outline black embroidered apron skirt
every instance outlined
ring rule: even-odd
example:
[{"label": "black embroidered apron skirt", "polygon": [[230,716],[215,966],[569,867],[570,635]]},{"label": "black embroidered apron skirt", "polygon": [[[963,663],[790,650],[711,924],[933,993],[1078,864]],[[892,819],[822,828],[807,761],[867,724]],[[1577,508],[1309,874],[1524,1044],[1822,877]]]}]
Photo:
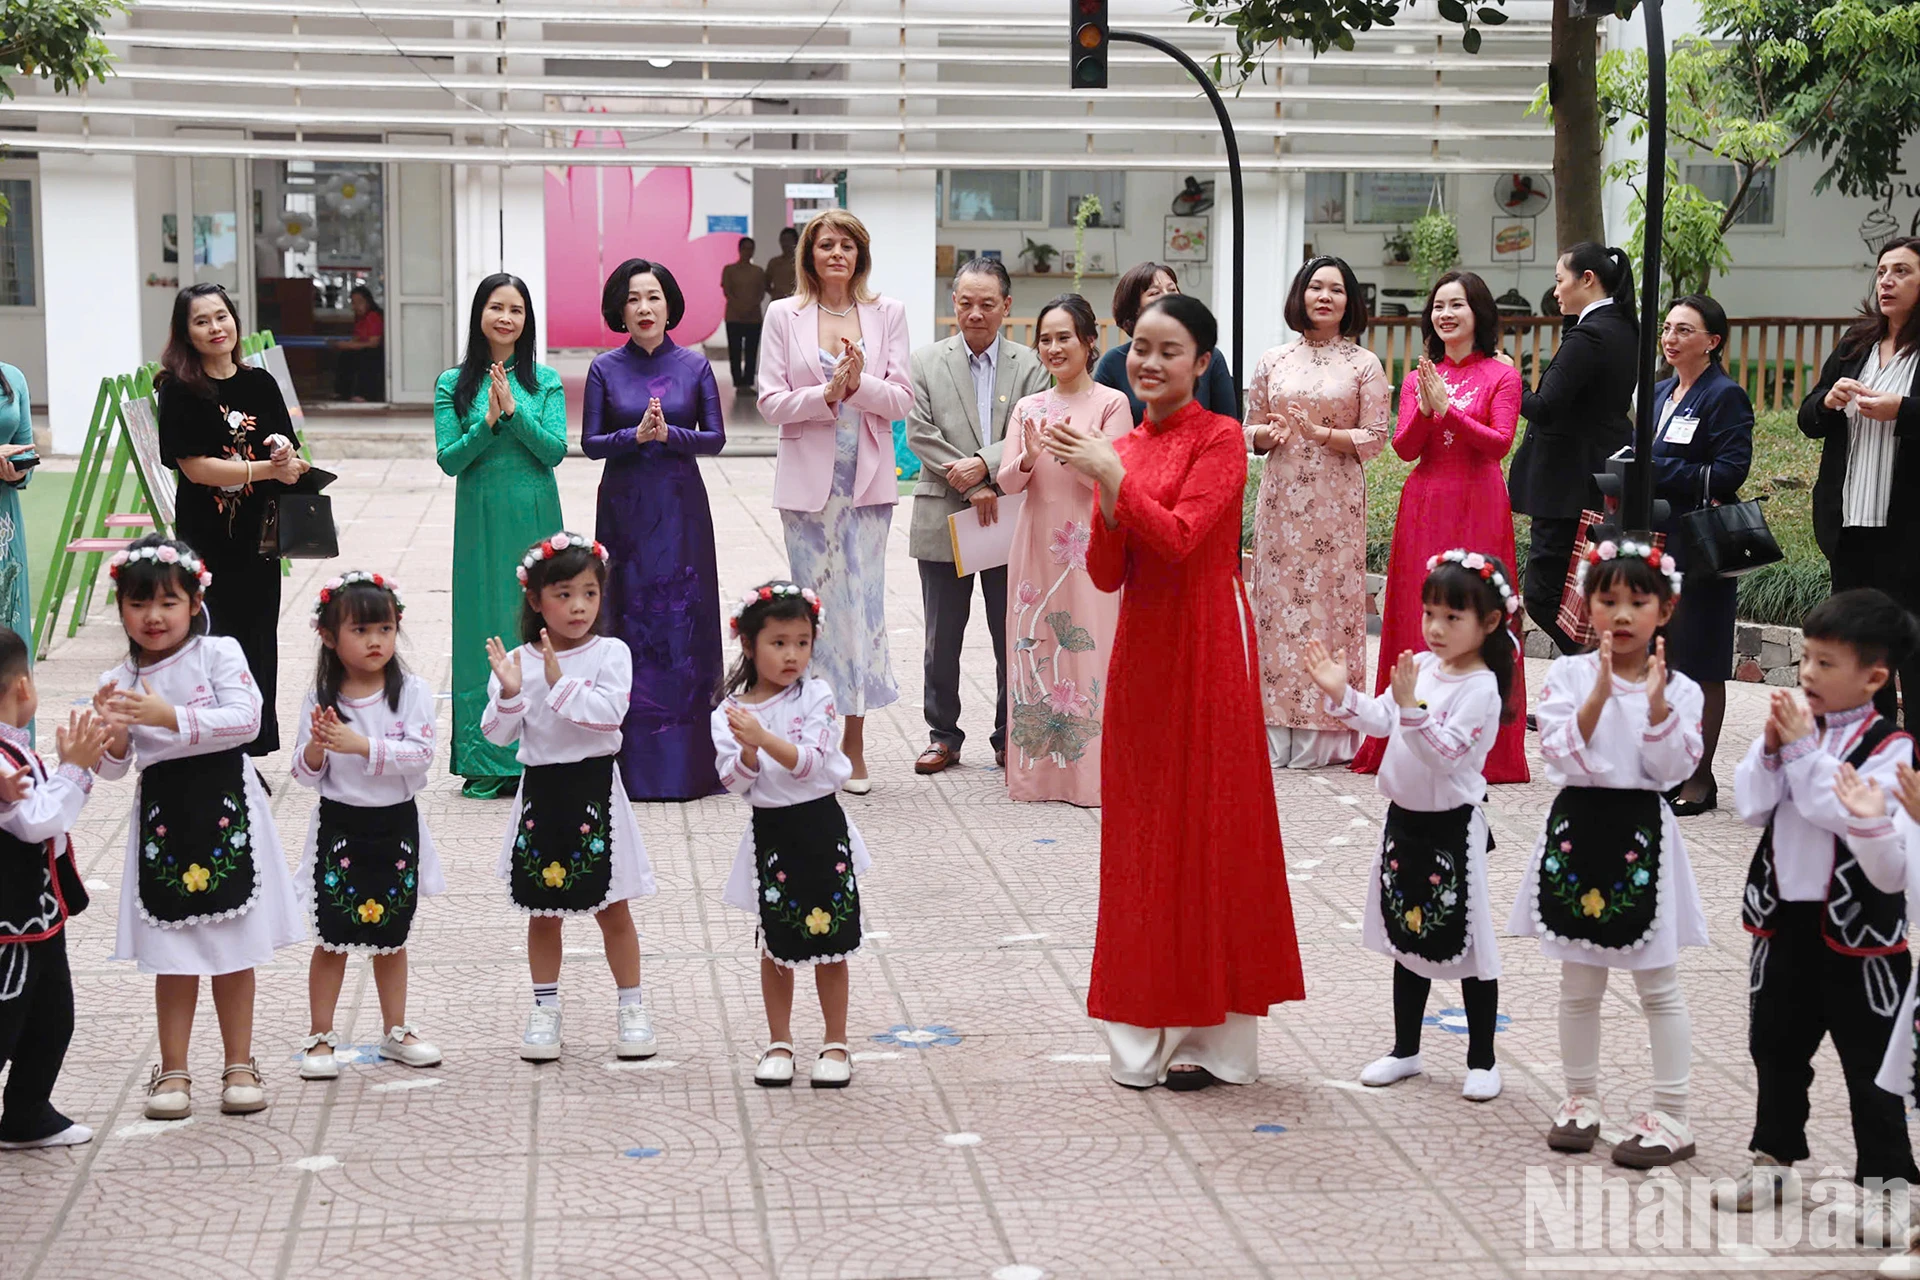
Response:
[{"label": "black embroidered apron skirt", "polygon": [[320,799],[312,873],[314,927],[320,945],[327,950],[386,954],[405,946],[419,898],[420,844],[418,810],[413,800],[389,806],[363,807],[324,798]]},{"label": "black embroidered apron skirt", "polygon": [[615,756],[597,756],[576,762],[526,766],[521,781],[518,829],[514,832],[509,875],[512,900],[526,912],[543,915],[593,914],[606,905],[611,890],[614,845],[612,803]]},{"label": "black embroidered apron skirt", "polygon": [[1605,951],[1623,952],[1636,949],[1650,940],[1659,919],[1662,866],[1663,800],[1653,791],[1568,786],[1556,796],[1548,816],[1544,846],[1535,870],[1535,908],[1543,931],[1551,937]]},{"label": "black embroidered apron skirt", "polygon": [[835,796],[830,795],[795,805],[751,810],[761,946],[767,955],[784,965],[795,966],[838,960],[858,950],[861,939],[860,908],[848,822]]},{"label": "black embroidered apron skirt", "polygon": [[1465,956],[1473,942],[1469,926],[1469,904],[1471,892],[1470,833],[1475,806],[1466,805],[1440,812],[1412,811],[1390,803],[1378,864],[1381,918],[1388,945],[1397,952],[1439,964],[1453,964]]},{"label": "black embroidered apron skirt", "polygon": [[253,906],[260,885],[246,795],[243,751],[235,750],[162,761],[142,768],[139,785],[138,903],[142,916],[157,927],[172,928],[241,915]]}]

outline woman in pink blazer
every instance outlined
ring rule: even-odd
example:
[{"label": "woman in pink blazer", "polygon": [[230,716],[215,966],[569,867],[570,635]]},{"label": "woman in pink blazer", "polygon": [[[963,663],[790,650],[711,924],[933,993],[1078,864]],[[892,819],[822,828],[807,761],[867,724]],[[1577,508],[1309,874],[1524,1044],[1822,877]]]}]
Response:
[{"label": "woman in pink blazer", "polygon": [[906,417],[913,401],[905,308],[901,303],[874,295],[865,282],[871,266],[870,237],[858,217],[833,209],[808,221],[796,250],[795,295],[772,303],[763,325],[757,402],[762,417],[780,428],[774,498],[781,513],[793,582],[819,592],[824,616],[809,672],[827,681],[846,720],[842,744],[854,768],[845,789],[857,795],[871,790],[864,753],[864,716],[898,698],[889,658],[884,603],[884,569],[892,506],[897,502],[892,423]]}]

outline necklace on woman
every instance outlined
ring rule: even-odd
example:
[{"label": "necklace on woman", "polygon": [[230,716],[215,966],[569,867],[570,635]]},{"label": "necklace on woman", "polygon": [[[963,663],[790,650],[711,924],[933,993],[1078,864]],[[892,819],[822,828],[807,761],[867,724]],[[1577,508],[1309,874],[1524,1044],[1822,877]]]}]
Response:
[{"label": "necklace on woman", "polygon": [[818,303],[821,311],[837,318],[845,318],[855,310],[857,303],[850,303],[846,310],[836,311],[827,306],[823,300]]}]

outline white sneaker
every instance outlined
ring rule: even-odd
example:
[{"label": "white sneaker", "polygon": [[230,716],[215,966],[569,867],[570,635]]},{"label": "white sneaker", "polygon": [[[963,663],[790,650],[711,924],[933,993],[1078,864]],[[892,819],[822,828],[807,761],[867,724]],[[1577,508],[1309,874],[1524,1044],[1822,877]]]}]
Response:
[{"label": "white sneaker", "polygon": [[28,1150],[81,1145],[90,1141],[95,1133],[90,1127],[73,1122],[64,1130],[40,1139],[0,1141],[0,1150]]},{"label": "white sneaker", "polygon": [[1712,1203],[1717,1210],[1750,1213],[1763,1201],[1776,1206],[1785,1203],[1789,1197],[1798,1198],[1801,1179],[1790,1163],[1784,1164],[1761,1152],[1754,1152],[1752,1166],[1735,1180],[1731,1187],[1719,1186],[1713,1191]]},{"label": "white sneaker", "polygon": [[1903,1183],[1897,1183],[1871,1195],[1864,1195],[1856,1225],[1856,1238],[1862,1246],[1870,1248],[1893,1248],[1909,1238],[1911,1211],[1909,1198]]},{"label": "white sneaker", "polygon": [[1463,1087],[1462,1096],[1470,1101],[1483,1102],[1492,1100],[1499,1096],[1502,1090],[1502,1080],[1497,1066],[1485,1069],[1469,1069]]},{"label": "white sneaker", "polygon": [[519,1055],[523,1060],[535,1062],[556,1060],[560,1057],[562,1016],[560,1007],[536,1005],[529,1013]]},{"label": "white sneaker", "polygon": [[1548,1147],[1553,1150],[1583,1153],[1591,1151],[1598,1134],[1603,1115],[1600,1105],[1596,1099],[1581,1094],[1570,1094],[1560,1105],[1547,1138]]},{"label": "white sneaker", "polygon": [[[339,1073],[338,1057],[334,1050],[340,1040],[336,1031],[306,1036],[302,1042],[304,1052],[297,1069],[299,1077],[306,1080],[329,1080],[337,1078]],[[312,1052],[323,1043],[330,1050],[322,1055]]]},{"label": "white sneaker", "polygon": [[616,1057],[623,1059],[643,1059],[653,1057],[658,1051],[656,1035],[644,1004],[619,1005],[617,1019]]},{"label": "white sneaker", "polygon": [[1371,1087],[1386,1087],[1422,1072],[1424,1063],[1420,1054],[1402,1058],[1389,1054],[1370,1063],[1361,1071],[1359,1079],[1362,1084]]},{"label": "white sneaker", "polygon": [[1877,1274],[1884,1277],[1893,1277],[1911,1279],[1920,1278],[1920,1228],[1909,1232],[1907,1250],[1884,1259],[1877,1268]]},{"label": "white sneaker", "polygon": [[[417,1032],[410,1025],[402,1024],[390,1028],[377,1050],[381,1058],[412,1067],[428,1067],[440,1065],[442,1058],[441,1052],[436,1046],[417,1037]],[[416,1037],[410,1044],[406,1038],[411,1035]]]}]

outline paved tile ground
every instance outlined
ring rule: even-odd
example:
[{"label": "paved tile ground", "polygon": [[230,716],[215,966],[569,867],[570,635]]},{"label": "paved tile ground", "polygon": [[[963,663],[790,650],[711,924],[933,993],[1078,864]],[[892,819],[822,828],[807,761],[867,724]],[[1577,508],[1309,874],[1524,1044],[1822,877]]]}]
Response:
[{"label": "paved tile ground", "polygon": [[[251,1118],[215,1114],[220,1041],[204,1003],[192,1053],[204,1114],[171,1127],[141,1121],[140,1096],[156,1048],[150,980],[108,960],[131,783],[100,786],[76,834],[97,906],[71,926],[80,1023],[56,1100],[100,1134],[85,1148],[0,1157],[0,1277],[284,1277],[355,1271],[424,1277],[780,1277],[1515,1276],[1540,1263],[1588,1272],[1581,1251],[1633,1261],[1647,1238],[1590,1238],[1560,1251],[1525,1211],[1528,1176],[1614,1172],[1603,1156],[1552,1156],[1541,1137],[1560,1094],[1554,1015],[1557,975],[1528,940],[1504,948],[1501,1099],[1480,1107],[1459,1098],[1466,1040],[1448,1020],[1428,1035],[1429,1075],[1386,1091],[1359,1091],[1354,1074],[1389,1044],[1389,965],[1357,944],[1366,868],[1384,806],[1368,781],[1340,771],[1275,776],[1310,996],[1264,1023],[1260,1083],[1190,1095],[1126,1092],[1107,1081],[1102,1037],[1083,1015],[1097,888],[1098,814],[1009,802],[985,751],[992,672],[978,618],[967,670],[969,764],[930,781],[910,773],[920,745],[920,602],[899,519],[888,566],[894,659],[903,699],[871,720],[875,791],[849,803],[873,846],[868,946],[853,967],[857,1076],[845,1093],[756,1090],[749,1073],[763,1034],[749,921],[717,900],[745,813],[737,800],[639,807],[660,893],[636,906],[662,1056],[631,1070],[611,1059],[612,989],[591,924],[567,932],[568,1056],[536,1068],[514,1054],[528,993],[521,921],[491,873],[506,806],[463,800],[443,771],[422,798],[451,889],[422,908],[415,931],[412,1017],[448,1054],[433,1073],[362,1060],[332,1083],[301,1083],[291,1064],[305,1022],[305,948],[289,948],[260,976],[256,1042],[273,1105]],[[1683,972],[1694,1023],[1694,1113],[1701,1154],[1685,1173],[1725,1176],[1742,1168],[1753,1083],[1745,1048],[1745,945],[1735,917],[1751,836],[1728,815],[1687,823],[1716,946],[1686,954]],[[345,563],[396,571],[409,589],[410,661],[445,687],[453,485],[425,459],[336,462]],[[725,592],[741,590],[785,565],[767,459],[708,463]],[[1618,1122],[1650,1103],[1643,1024],[1624,980],[1606,1005],[1605,1105]],[[40,668],[45,723],[89,690],[124,642],[102,612]],[[1550,794],[1541,783],[1494,795],[1495,898],[1508,903]],[[306,609],[323,567],[305,562],[287,585],[282,722],[294,714],[312,647]],[[1814,1167],[1852,1164],[1837,1063],[1825,1052],[1815,1093]],[[381,1034],[369,969],[353,964],[339,1022],[354,1046]],[[312,797],[287,783],[285,754],[268,763],[277,821],[290,844],[305,830]],[[590,522],[598,465],[573,458],[560,469],[565,509],[578,527]],[[1761,716],[1761,690],[1734,688],[1722,785]],[[803,1000],[797,1027],[804,1064],[819,1038],[818,1012]],[[1805,1272],[1828,1264],[1800,1247],[1770,1260]],[[1744,1268],[1708,1248],[1684,1266]],[[1433,1013],[1457,1006],[1457,988],[1440,986]],[[1871,1264],[1859,1255],[1830,1259],[1836,1274]]]}]

